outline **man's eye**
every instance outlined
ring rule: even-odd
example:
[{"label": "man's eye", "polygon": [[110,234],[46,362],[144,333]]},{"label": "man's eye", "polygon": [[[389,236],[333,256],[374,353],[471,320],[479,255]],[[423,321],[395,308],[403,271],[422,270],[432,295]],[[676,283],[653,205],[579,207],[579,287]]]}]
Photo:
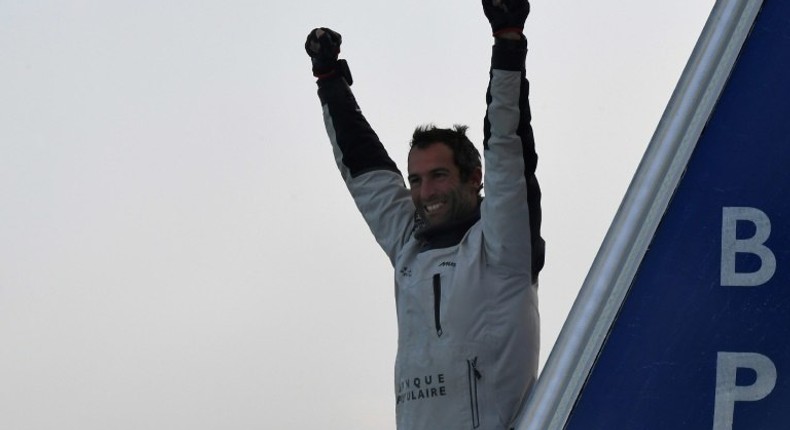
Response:
[{"label": "man's eye", "polygon": [[415,177],[410,177],[409,179],[408,177],[409,184],[412,185],[418,184],[420,181],[420,179]]}]

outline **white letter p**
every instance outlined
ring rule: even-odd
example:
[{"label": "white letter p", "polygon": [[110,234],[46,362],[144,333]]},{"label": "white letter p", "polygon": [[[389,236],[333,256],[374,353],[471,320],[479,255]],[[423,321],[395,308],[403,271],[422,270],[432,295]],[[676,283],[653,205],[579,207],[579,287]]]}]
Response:
[{"label": "white letter p", "polygon": [[[714,418],[713,430],[731,430],[733,425],[734,406],[736,401],[756,401],[765,398],[775,387],[777,376],[777,371],[773,362],[767,356],[755,353],[717,352],[717,369],[715,395]],[[753,384],[740,386],[736,385],[737,368],[745,368],[752,369],[756,374],[756,379]]]}]

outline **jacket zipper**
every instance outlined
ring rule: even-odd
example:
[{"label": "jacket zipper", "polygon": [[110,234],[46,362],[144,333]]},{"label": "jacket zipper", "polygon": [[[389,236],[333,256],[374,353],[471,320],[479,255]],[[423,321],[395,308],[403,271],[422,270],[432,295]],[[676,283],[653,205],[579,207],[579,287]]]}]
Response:
[{"label": "jacket zipper", "polygon": [[468,375],[470,398],[470,403],[472,418],[472,422],[473,428],[478,428],[480,425],[479,406],[478,399],[478,381],[482,376],[477,367],[477,357],[473,358],[475,359],[467,360],[468,370]]},{"label": "jacket zipper", "polygon": [[436,332],[438,337],[442,337],[443,331],[441,325],[440,311],[441,301],[441,279],[440,274],[434,274],[433,279],[434,306],[434,316]]}]

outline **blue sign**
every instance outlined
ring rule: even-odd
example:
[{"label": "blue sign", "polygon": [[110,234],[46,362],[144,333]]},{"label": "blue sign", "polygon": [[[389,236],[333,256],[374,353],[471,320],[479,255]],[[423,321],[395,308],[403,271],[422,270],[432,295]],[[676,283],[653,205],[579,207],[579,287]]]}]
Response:
[{"label": "blue sign", "polygon": [[566,430],[615,429],[733,429],[790,430],[790,0],[765,0],[715,107],[686,165],[686,170],[673,195],[603,345],[565,424]]}]

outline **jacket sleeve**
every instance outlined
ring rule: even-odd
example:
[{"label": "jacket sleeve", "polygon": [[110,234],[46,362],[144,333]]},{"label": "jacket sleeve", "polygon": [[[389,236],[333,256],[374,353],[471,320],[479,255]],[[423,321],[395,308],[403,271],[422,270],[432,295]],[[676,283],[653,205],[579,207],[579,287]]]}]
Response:
[{"label": "jacket sleeve", "polygon": [[530,271],[534,283],[543,266],[545,244],[540,234],[541,216],[540,200],[542,195],[535,174],[537,157],[531,124],[531,115],[528,98],[529,84],[525,76],[526,40],[516,41],[497,39],[492,50],[492,60],[487,98],[487,109],[484,124],[484,149],[485,171],[484,182],[485,198],[481,209],[487,258],[489,263],[503,266],[515,271]]},{"label": "jacket sleeve", "polygon": [[318,93],[321,101],[326,129],[331,143],[338,168],[358,208],[378,242],[390,259],[393,265],[398,251],[410,236],[413,228],[415,209],[401,173],[388,155],[378,137],[362,114],[349,86],[341,76],[318,80]]}]

